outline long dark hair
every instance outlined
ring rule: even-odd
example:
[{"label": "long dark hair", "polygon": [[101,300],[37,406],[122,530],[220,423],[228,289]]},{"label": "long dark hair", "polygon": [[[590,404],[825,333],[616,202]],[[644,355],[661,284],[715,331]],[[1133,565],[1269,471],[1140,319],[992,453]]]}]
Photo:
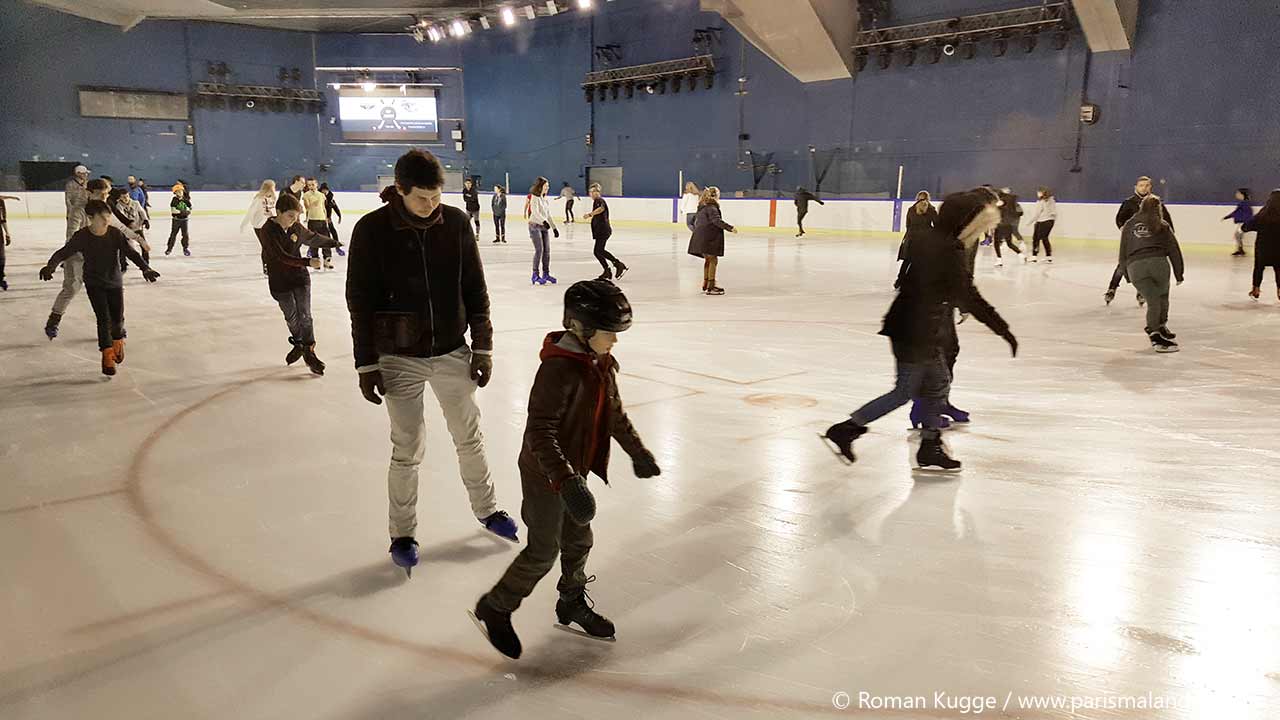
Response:
[{"label": "long dark hair", "polygon": [[1146,196],[1141,202],[1139,211],[1133,217],[1144,224],[1153,231],[1163,229],[1165,226],[1162,210],[1162,203],[1160,198],[1152,192]]},{"label": "long dark hair", "polygon": [[1274,222],[1280,222],[1280,189],[1276,189],[1271,191],[1264,206],[1256,217],[1261,218]]},{"label": "long dark hair", "polygon": [[530,189],[530,194],[535,197],[541,196],[543,191],[550,184],[547,178],[539,176],[534,182]]}]

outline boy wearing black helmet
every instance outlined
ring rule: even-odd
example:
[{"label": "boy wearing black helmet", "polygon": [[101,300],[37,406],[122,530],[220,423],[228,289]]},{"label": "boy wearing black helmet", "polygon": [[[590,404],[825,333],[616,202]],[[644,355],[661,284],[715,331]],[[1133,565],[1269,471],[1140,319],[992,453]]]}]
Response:
[{"label": "boy wearing black helmet", "polygon": [[[584,588],[593,579],[584,571],[593,540],[590,524],[597,507],[587,484],[586,473],[593,472],[606,482],[611,437],[630,455],[636,476],[649,479],[661,471],[625,413],[617,387],[618,365],[610,353],[619,333],[631,327],[632,310],[623,292],[609,281],[597,279],[575,283],[566,291],[563,324],[567,330],[546,335],[541,353],[542,362],[530,393],[527,422],[519,463],[523,494],[522,516],[527,526],[528,543],[498,583],[478,601],[473,617],[495,648],[510,658],[519,658],[523,648],[511,624],[511,615],[553,566],[559,554],[562,568],[556,614],[560,627],[591,638],[613,640],[614,624],[594,611]],[[583,633],[568,627],[577,623]]]}]

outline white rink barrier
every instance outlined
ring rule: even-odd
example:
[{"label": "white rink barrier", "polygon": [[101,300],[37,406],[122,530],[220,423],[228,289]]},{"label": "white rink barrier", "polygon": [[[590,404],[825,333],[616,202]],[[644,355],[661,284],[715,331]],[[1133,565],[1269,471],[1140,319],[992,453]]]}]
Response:
[{"label": "white rink barrier", "polygon": [[[805,229],[854,232],[893,233],[894,202],[890,200],[854,200],[830,199],[823,205],[811,203]],[[1181,243],[1231,245],[1234,225],[1221,219],[1235,207],[1230,204],[1170,204],[1169,208]],[[1058,203],[1058,218],[1052,237],[1061,238],[1117,241],[1119,233],[1113,221],[1120,202],[1110,203]],[[795,228],[795,204],[789,200],[723,198],[721,202],[725,222],[750,228]],[[677,198],[607,197],[612,220],[684,224],[685,218],[677,213]],[[20,202],[9,201],[7,205],[10,220],[65,217],[65,204],[63,192],[4,192],[22,198]],[[193,195],[193,215],[233,215],[245,212],[254,194],[250,191],[196,191]],[[381,206],[376,192],[336,192],[339,209],[353,217]],[[155,219],[163,222],[167,217],[171,193],[160,188],[150,193]],[[524,194],[508,197],[508,223],[518,222],[523,212]],[[580,195],[575,202],[575,213],[579,218],[590,209],[590,197]],[[445,193],[446,204],[463,207],[460,193]],[[481,193],[481,211],[484,216],[490,215],[490,193]],[[557,218],[563,218],[563,201],[552,197]],[[1031,237],[1031,223],[1024,223],[1021,230],[1028,241]],[[1029,215],[1035,203],[1023,202],[1024,211]],[[903,201],[902,213],[908,212],[909,201]]]}]

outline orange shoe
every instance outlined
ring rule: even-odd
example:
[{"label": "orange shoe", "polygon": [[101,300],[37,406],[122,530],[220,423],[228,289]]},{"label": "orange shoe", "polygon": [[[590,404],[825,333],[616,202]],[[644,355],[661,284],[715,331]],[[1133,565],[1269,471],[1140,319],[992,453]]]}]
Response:
[{"label": "orange shoe", "polygon": [[101,351],[101,370],[104,375],[112,376],[116,374],[116,356],[114,348],[106,348]]},{"label": "orange shoe", "polygon": [[125,339],[115,339],[112,347],[115,357],[115,364],[123,364],[125,358],[125,354],[124,350],[125,346]]}]

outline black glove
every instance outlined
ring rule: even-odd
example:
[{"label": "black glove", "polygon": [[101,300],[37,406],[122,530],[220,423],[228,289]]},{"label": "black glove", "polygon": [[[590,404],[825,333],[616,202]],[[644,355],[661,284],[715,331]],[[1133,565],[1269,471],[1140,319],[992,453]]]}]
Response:
[{"label": "black glove", "polygon": [[639,478],[650,478],[660,475],[661,471],[652,452],[645,450],[639,454],[632,458],[635,475]]},{"label": "black glove", "polygon": [[385,395],[385,390],[384,381],[379,369],[367,372],[359,373],[359,387],[364,398],[368,401],[376,405],[380,405],[382,401],[380,396]]},{"label": "black glove", "polygon": [[160,277],[160,273],[152,269],[148,269],[143,271],[143,276],[146,281],[150,283],[154,283]]},{"label": "black glove", "polygon": [[595,516],[597,508],[595,499],[587,485],[586,479],[581,476],[574,476],[563,484],[560,493],[563,505],[571,520],[581,526],[588,525]]},{"label": "black glove", "polygon": [[1011,351],[1011,356],[1016,357],[1017,354],[1018,344],[1017,340],[1010,330],[1007,329],[999,335],[1009,344]]},{"label": "black glove", "polygon": [[557,228],[552,228],[552,230],[554,237],[558,239],[560,236],[560,234]]},{"label": "black glove", "polygon": [[488,354],[473,353],[471,354],[470,367],[471,378],[481,388],[485,387],[490,381],[493,367],[492,356]]},{"label": "black glove", "polygon": [[144,220],[144,229],[149,230],[151,227],[149,220]]},{"label": "black glove", "polygon": [[46,266],[39,269],[39,276],[43,281],[47,281],[52,280],[54,272],[54,268]]}]

